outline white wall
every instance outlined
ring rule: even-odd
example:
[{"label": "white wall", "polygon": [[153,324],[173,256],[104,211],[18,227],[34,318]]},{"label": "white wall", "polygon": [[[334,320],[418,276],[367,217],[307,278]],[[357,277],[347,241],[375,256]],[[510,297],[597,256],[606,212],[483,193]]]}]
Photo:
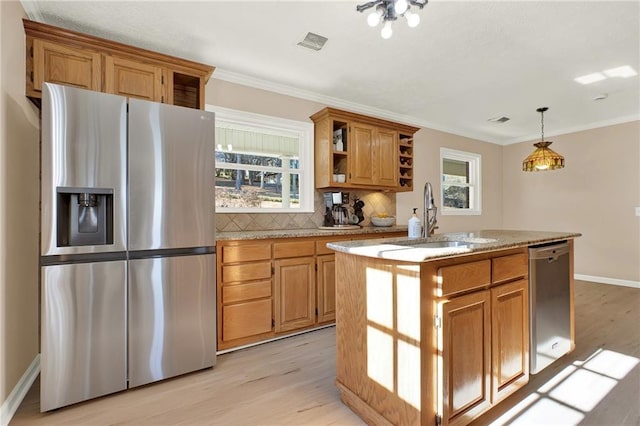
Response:
[{"label": "white wall", "polygon": [[37,109],[25,98],[25,42],[22,19],[26,14],[18,1],[0,1],[0,215],[0,404],[4,404],[7,398],[38,353],[38,214],[39,142]]},{"label": "white wall", "polygon": [[565,157],[565,168],[556,171],[526,173],[521,171],[522,160],[534,150],[531,142],[505,146],[503,152],[503,228],[578,232],[584,235],[575,241],[575,270],[577,274],[640,282],[640,217],[635,216],[635,207],[640,205],[640,121],[627,123],[553,137],[553,149]]}]

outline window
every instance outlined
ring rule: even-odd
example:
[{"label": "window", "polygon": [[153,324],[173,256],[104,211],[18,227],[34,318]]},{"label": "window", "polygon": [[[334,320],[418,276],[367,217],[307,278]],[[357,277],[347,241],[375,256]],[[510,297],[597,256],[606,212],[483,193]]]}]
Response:
[{"label": "window", "polygon": [[453,150],[445,148],[441,148],[440,153],[441,175],[441,187],[442,211],[442,215],[481,215],[481,156],[477,154]]},{"label": "window", "polygon": [[207,105],[207,110],[216,112],[215,153],[216,181],[216,212],[236,212],[265,213],[282,212],[313,212],[314,191],[313,186],[313,124]]}]

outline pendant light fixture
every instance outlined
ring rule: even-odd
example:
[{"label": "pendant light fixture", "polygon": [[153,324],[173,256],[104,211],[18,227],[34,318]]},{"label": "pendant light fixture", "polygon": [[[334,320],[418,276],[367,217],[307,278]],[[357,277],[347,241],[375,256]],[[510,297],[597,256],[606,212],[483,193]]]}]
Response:
[{"label": "pendant light fixture", "polygon": [[541,114],[541,141],[534,144],[536,150],[525,159],[522,164],[522,171],[542,171],[560,169],[564,167],[564,157],[548,147],[553,142],[544,140],[544,113],[549,109],[546,107],[542,107],[535,110]]}]

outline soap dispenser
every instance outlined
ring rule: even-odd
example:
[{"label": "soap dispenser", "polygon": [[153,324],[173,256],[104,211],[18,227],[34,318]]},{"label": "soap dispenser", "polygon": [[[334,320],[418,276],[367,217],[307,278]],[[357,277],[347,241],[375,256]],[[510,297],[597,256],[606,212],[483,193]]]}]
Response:
[{"label": "soap dispenser", "polygon": [[412,217],[408,220],[408,238],[417,238],[421,237],[422,231],[421,221],[417,216],[416,212],[418,208],[413,208],[413,213]]}]

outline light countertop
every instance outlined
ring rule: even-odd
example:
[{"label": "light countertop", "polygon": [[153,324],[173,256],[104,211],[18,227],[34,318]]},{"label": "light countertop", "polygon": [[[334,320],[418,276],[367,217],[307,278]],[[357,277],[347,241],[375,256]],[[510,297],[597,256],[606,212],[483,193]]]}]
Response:
[{"label": "light countertop", "polygon": [[[364,256],[385,259],[389,259],[413,262],[420,262],[444,258],[540,244],[571,239],[581,236],[581,233],[568,232],[526,231],[516,230],[483,230],[479,231],[435,234],[433,237],[412,239],[404,238],[358,240],[326,244],[335,251]],[[429,247],[429,243],[436,242],[458,242],[459,246],[449,247]]]}]

